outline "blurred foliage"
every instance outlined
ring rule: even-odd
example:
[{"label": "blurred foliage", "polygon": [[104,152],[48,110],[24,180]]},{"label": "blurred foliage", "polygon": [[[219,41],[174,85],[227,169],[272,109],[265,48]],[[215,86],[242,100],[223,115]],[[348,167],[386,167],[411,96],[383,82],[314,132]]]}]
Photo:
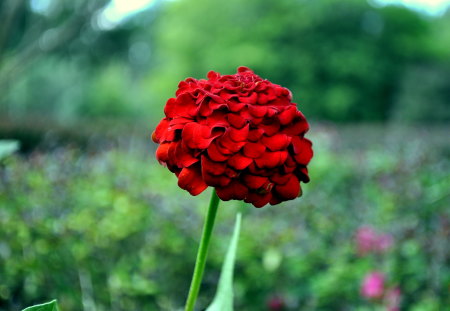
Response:
[{"label": "blurred foliage", "polygon": [[44,116],[65,124],[85,119],[113,118],[150,120],[154,123],[162,114],[162,107],[167,99],[172,96],[178,82],[189,76],[203,78],[210,69],[226,74],[234,73],[239,65],[249,66],[263,77],[290,88],[304,113],[310,118],[339,121],[399,121],[414,122],[450,120],[450,25],[450,11],[440,17],[429,17],[402,7],[391,6],[381,7],[359,0],[278,0],[219,1],[203,0],[153,1],[149,8],[114,24],[105,13],[106,0],[17,1],[4,0],[0,6],[0,16],[5,23],[0,30],[0,112],[2,117],[22,122],[24,117]]},{"label": "blurred foliage", "polygon": [[0,161],[1,161],[8,156],[12,154],[18,150],[20,145],[19,145],[18,141],[12,140],[0,140]]},{"label": "blurred foliage", "polygon": [[47,303],[45,303],[28,307],[21,311],[60,311],[58,310],[57,301],[55,300],[52,301]]},{"label": "blurred foliage", "polygon": [[[386,274],[390,285],[400,287],[403,294],[402,310],[447,311],[450,304],[450,251],[448,243],[450,232],[450,194],[448,129],[353,127],[316,126],[309,136],[315,143],[315,157],[310,165],[311,182],[305,186],[303,198],[275,206],[256,209],[235,201],[221,203],[198,306],[206,307],[210,303],[217,285],[220,269],[237,210],[244,212],[235,270],[235,297],[237,310],[261,311],[267,309],[266,302],[274,296],[283,298],[288,310],[372,310],[371,303],[360,298],[359,287],[365,273],[377,268]],[[56,297],[62,310],[177,310],[182,306],[187,293],[209,192],[194,198],[177,187],[175,177],[155,161],[147,144],[136,141],[133,145],[99,151],[84,152],[71,148],[61,148],[49,153],[34,152],[25,157],[17,155],[7,158],[0,171],[0,310],[15,310]],[[369,225],[394,236],[394,247],[387,253],[379,256],[357,257],[353,234],[360,225]]]}]

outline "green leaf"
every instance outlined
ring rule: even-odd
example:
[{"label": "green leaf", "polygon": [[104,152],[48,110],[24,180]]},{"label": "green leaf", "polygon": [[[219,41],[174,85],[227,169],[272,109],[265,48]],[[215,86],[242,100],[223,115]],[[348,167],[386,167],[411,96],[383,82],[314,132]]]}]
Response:
[{"label": "green leaf", "polygon": [[208,307],[206,311],[233,311],[233,276],[234,264],[237,250],[239,234],[240,230],[241,222],[241,214],[239,213],[236,218],[236,221],[232,238],[230,242],[225,260],[223,264],[217,292],[212,304]]},{"label": "green leaf", "polygon": [[10,155],[19,149],[19,142],[14,140],[0,140],[0,160]]},{"label": "green leaf", "polygon": [[29,307],[21,311],[58,311],[57,302],[58,301],[54,300],[53,301]]}]

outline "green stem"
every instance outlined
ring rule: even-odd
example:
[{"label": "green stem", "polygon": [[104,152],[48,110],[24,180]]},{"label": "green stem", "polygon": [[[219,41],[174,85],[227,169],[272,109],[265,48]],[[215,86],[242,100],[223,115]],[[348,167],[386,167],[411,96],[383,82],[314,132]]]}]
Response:
[{"label": "green stem", "polygon": [[186,302],[185,311],[193,311],[195,304],[199,291],[202,279],[205,266],[207,253],[212,231],[213,229],[219,203],[220,199],[217,195],[215,190],[213,190],[203,229],[202,235],[197,255],[193,276],[187,300]]}]

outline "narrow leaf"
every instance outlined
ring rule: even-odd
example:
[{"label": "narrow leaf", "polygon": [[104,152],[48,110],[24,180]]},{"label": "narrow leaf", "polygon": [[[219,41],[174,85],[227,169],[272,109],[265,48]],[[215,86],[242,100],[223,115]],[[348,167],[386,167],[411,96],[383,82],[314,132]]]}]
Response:
[{"label": "narrow leaf", "polygon": [[18,141],[12,140],[0,140],[0,160],[10,155],[19,149],[19,145]]},{"label": "narrow leaf", "polygon": [[58,311],[57,302],[58,301],[54,300],[53,301],[29,307],[21,311]]},{"label": "narrow leaf", "polygon": [[232,238],[229,245],[225,260],[222,267],[221,274],[216,295],[211,305],[207,309],[206,311],[233,311],[233,275],[234,265],[237,249],[240,230],[241,222],[241,214],[239,213],[236,218],[236,221]]}]

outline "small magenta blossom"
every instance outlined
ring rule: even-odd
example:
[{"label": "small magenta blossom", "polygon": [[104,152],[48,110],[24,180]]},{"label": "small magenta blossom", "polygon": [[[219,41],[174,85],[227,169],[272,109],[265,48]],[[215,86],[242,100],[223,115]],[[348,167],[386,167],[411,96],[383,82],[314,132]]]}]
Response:
[{"label": "small magenta blossom", "polygon": [[381,299],[383,296],[385,289],[385,277],[381,272],[375,271],[370,273],[369,273],[364,279],[361,286],[361,295],[366,298],[371,299]]},{"label": "small magenta blossom", "polygon": [[356,242],[359,256],[363,256],[372,253],[383,253],[391,247],[393,243],[393,239],[391,235],[387,234],[380,234],[375,231],[372,227],[368,226],[363,226],[358,229],[356,233]]}]

